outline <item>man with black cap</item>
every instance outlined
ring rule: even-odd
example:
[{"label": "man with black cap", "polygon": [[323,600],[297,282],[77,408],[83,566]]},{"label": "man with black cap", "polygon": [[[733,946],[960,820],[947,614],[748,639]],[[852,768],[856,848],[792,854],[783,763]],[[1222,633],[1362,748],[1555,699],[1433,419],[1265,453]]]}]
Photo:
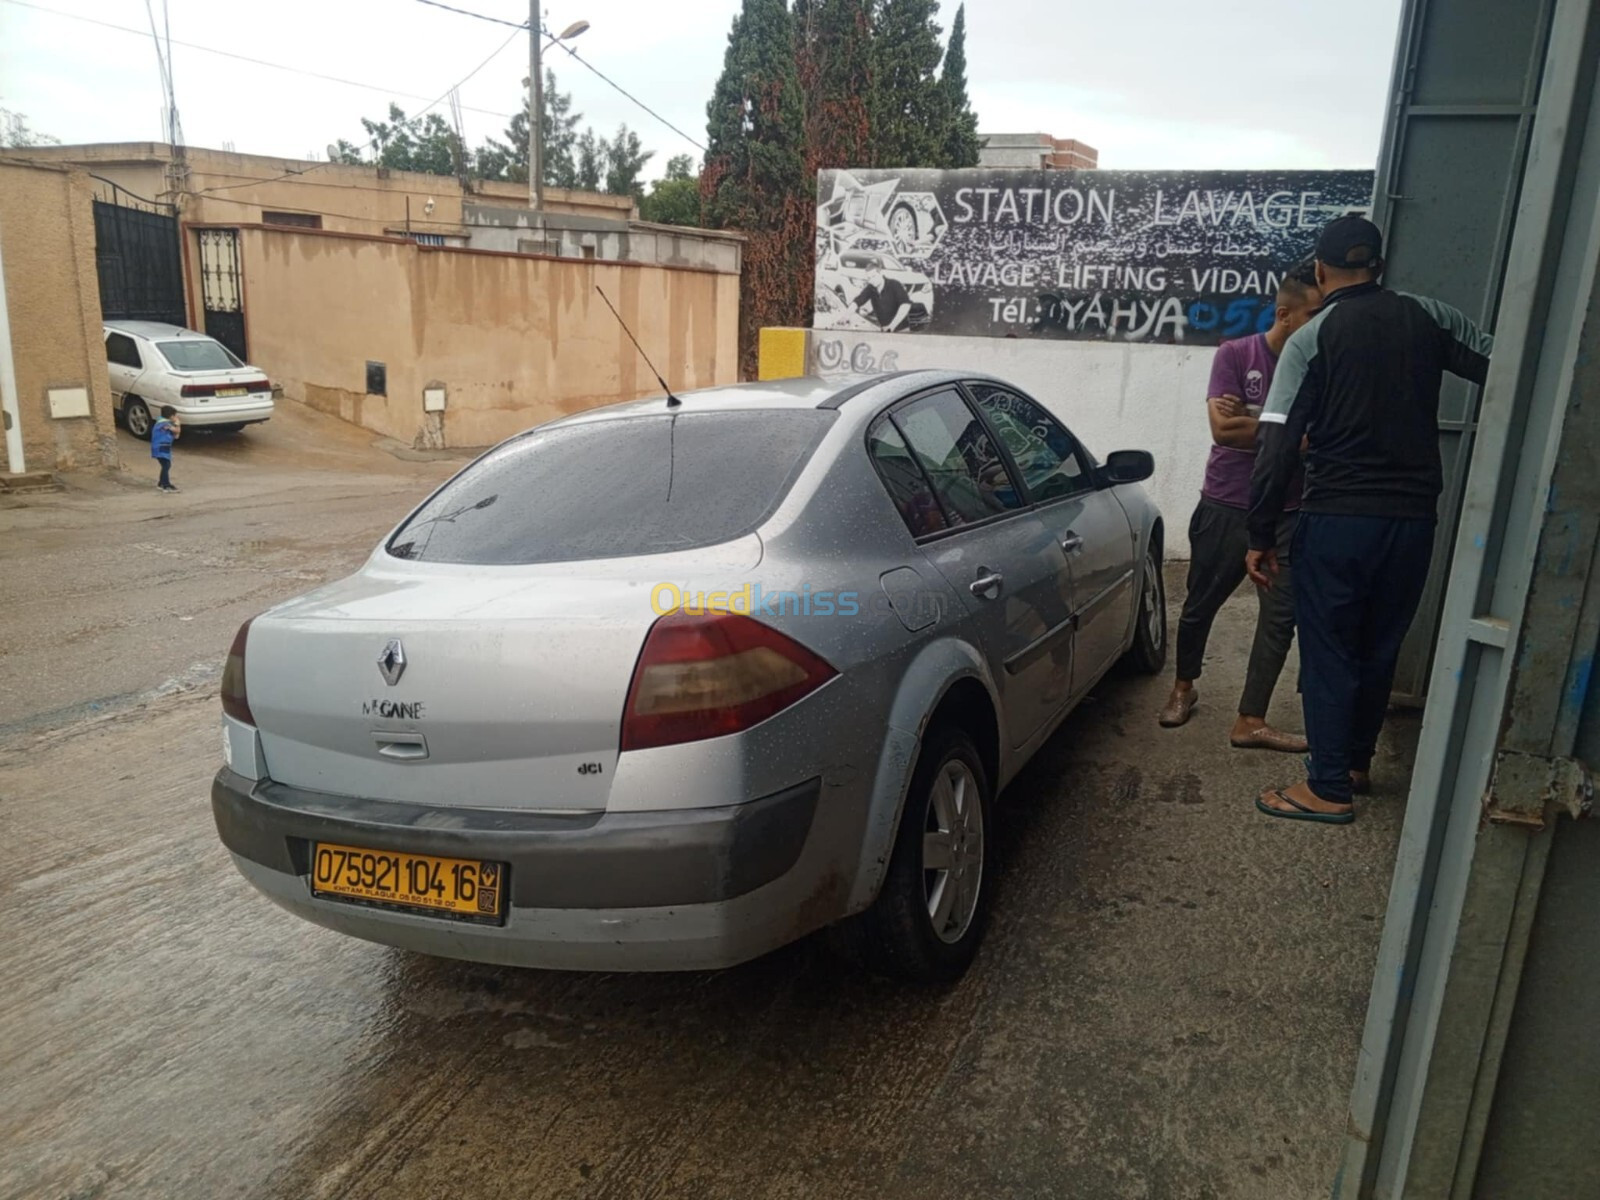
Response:
[{"label": "man with black cap", "polygon": [[1442,478],[1437,429],[1440,384],[1445,371],[1482,385],[1493,342],[1458,310],[1437,300],[1390,291],[1378,283],[1383,268],[1381,232],[1367,219],[1348,215],[1333,221],[1322,231],[1314,254],[1323,307],[1285,345],[1259,424],[1259,448],[1252,479],[1247,570],[1258,586],[1272,587],[1277,573],[1276,526],[1305,441],[1304,490],[1294,545],[1293,595],[1301,648],[1301,691],[1310,755],[1307,781],[1262,792],[1255,805],[1269,816],[1341,824],[1354,820],[1352,795],[1371,786],[1368,773],[1386,711],[1399,649],[1418,606],[1427,576]]}]

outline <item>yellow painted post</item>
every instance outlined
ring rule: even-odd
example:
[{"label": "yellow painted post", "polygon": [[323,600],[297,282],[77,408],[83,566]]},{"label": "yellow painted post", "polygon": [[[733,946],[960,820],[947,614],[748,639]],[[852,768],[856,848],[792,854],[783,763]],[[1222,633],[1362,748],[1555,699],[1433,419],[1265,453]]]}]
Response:
[{"label": "yellow painted post", "polygon": [[760,329],[758,345],[758,378],[763,381],[799,377],[806,374],[808,330],[803,328],[768,327]]}]

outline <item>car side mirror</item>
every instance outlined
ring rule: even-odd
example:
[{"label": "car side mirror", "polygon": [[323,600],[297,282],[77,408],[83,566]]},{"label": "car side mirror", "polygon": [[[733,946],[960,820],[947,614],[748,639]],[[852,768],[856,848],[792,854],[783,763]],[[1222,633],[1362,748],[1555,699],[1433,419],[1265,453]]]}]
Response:
[{"label": "car side mirror", "polygon": [[1119,450],[1109,454],[1106,461],[1098,470],[1100,486],[1105,487],[1142,482],[1154,475],[1155,461],[1151,452],[1140,450]]}]

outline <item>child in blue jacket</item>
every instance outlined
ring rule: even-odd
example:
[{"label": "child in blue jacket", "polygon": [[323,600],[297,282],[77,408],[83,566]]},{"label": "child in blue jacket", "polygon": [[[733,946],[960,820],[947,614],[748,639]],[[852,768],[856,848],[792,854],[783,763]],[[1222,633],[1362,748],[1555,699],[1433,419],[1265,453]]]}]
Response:
[{"label": "child in blue jacket", "polygon": [[151,432],[151,455],[161,465],[158,487],[160,491],[176,493],[179,489],[171,483],[170,474],[173,442],[182,434],[175,408],[169,405],[161,408],[161,419],[157,421]]}]

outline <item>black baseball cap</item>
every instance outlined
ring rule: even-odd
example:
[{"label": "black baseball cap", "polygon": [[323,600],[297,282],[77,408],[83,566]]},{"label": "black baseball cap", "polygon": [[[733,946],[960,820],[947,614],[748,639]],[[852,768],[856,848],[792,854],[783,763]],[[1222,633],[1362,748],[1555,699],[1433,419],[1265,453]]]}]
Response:
[{"label": "black baseball cap", "polygon": [[[1330,267],[1356,269],[1378,265],[1382,257],[1382,235],[1376,224],[1363,217],[1350,215],[1334,219],[1322,231],[1315,247],[1315,258]],[[1368,253],[1358,261],[1350,261],[1349,255],[1358,248],[1367,248]]]}]

